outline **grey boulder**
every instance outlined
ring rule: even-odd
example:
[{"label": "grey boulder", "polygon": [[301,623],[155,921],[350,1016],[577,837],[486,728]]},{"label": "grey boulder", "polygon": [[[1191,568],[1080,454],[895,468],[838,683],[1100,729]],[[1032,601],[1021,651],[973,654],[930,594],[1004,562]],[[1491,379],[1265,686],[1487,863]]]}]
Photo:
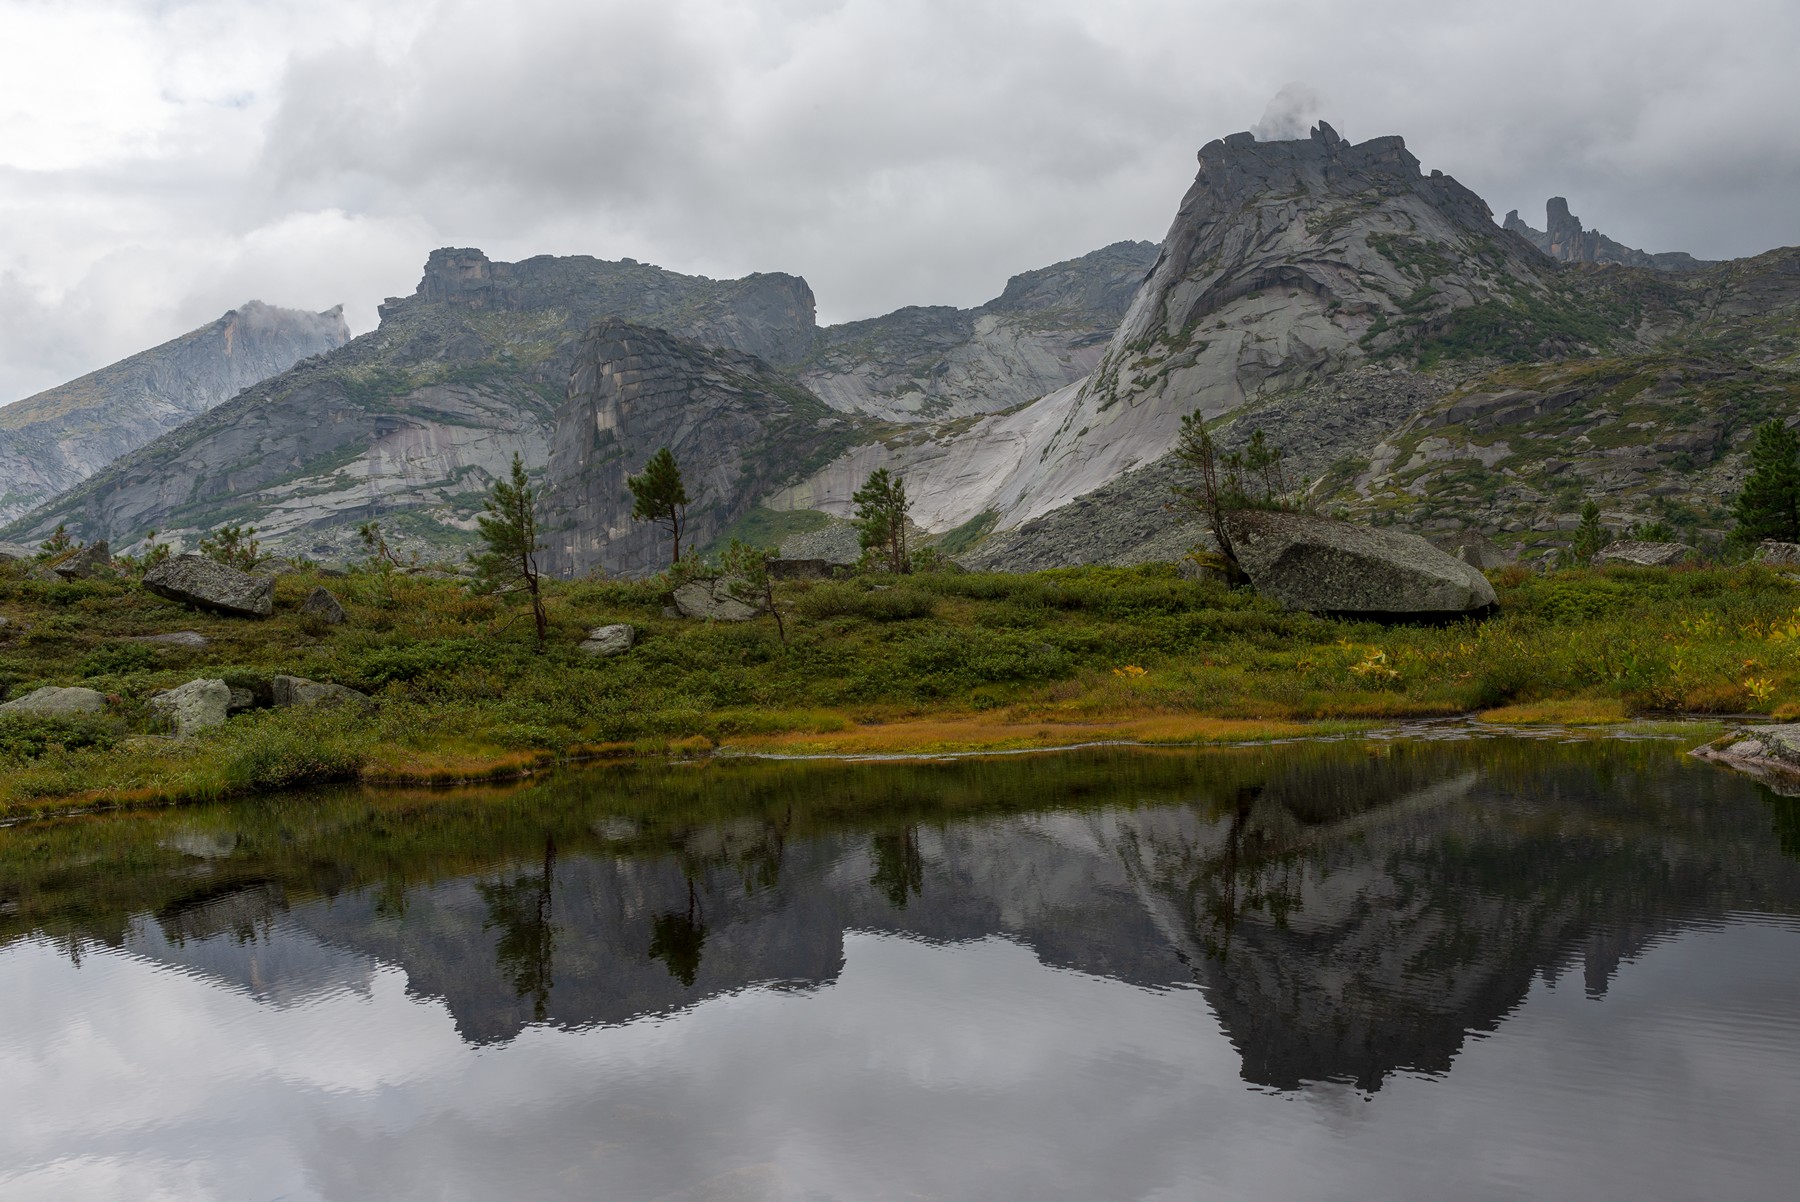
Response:
[{"label": "grey boulder", "polygon": [[1251,510],[1226,514],[1226,530],[1239,564],[1257,590],[1291,610],[1377,617],[1452,616],[1486,611],[1497,603],[1493,588],[1477,568],[1436,548],[1420,536],[1304,514]]},{"label": "grey boulder", "polygon": [[1514,557],[1480,531],[1469,530],[1454,534],[1435,537],[1428,541],[1447,554],[1483,571],[1501,568],[1514,562]]},{"label": "grey boulder", "polygon": [[329,590],[321,586],[314,588],[300,607],[300,612],[320,619],[330,625],[342,624],[346,619],[346,614],[340,602]]},{"label": "grey boulder", "polygon": [[1695,550],[1687,544],[1676,542],[1623,541],[1607,545],[1592,558],[1594,566],[1620,565],[1654,567],[1674,566],[1687,560]]},{"label": "grey boulder", "polygon": [[49,716],[60,716],[100,712],[106,707],[105,694],[90,688],[45,686],[12,701],[0,705],[0,711]]},{"label": "grey boulder", "polygon": [[177,737],[187,737],[201,730],[223,725],[231,709],[232,689],[222,679],[197,679],[149,699],[151,707],[173,723]]},{"label": "grey boulder", "polygon": [[584,640],[579,646],[579,650],[585,654],[596,657],[611,657],[627,653],[635,644],[636,632],[633,626],[621,623],[600,626],[591,629]]},{"label": "grey boulder", "polygon": [[147,570],[142,581],[148,590],[168,599],[234,616],[267,617],[273,610],[274,576],[249,574],[219,563],[204,555],[189,553],[167,559]]},{"label": "grey boulder", "polygon": [[107,541],[99,540],[85,545],[64,559],[52,566],[52,570],[62,579],[75,579],[88,578],[110,572],[112,559]]},{"label": "grey boulder", "polygon": [[148,635],[126,637],[124,641],[139,642],[196,649],[206,647],[210,641],[197,631],[177,631]]},{"label": "grey boulder", "polygon": [[367,709],[373,707],[373,701],[367,695],[347,687],[327,682],[318,682],[296,676],[276,675],[272,681],[272,702],[277,707],[308,707],[345,704]]},{"label": "grey boulder", "polygon": [[1790,567],[1800,566],[1800,543],[1792,543],[1773,540],[1763,540],[1758,546],[1754,559],[1771,566]]},{"label": "grey boulder", "polygon": [[674,590],[674,606],[684,618],[734,622],[753,620],[763,612],[762,606],[749,599],[751,592],[747,582],[737,578],[723,577],[714,579],[690,581]]}]

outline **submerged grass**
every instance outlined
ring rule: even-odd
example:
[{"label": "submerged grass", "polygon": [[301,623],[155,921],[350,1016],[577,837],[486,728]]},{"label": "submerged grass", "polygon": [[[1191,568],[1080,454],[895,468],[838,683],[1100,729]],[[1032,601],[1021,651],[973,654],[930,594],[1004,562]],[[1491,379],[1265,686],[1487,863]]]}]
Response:
[{"label": "submerged grass", "polygon": [[[208,800],[334,780],[441,783],[519,775],[569,757],[701,755],[717,749],[788,754],[890,754],[993,750],[1114,741],[1178,744],[1267,740],[1400,718],[1478,713],[1494,723],[1604,723],[1663,712],[1792,714],[1800,697],[1800,591],[1786,575],[1757,566],[1673,571],[1623,568],[1498,576],[1499,615],[1440,626],[1388,626],[1286,613],[1246,591],[1182,579],[1172,567],[1064,569],[1023,575],[956,573],[781,585],[789,642],[768,618],[737,626],[666,618],[660,582],[562,582],[550,588],[551,642],[538,652],[527,620],[453,579],[369,572],[329,579],[301,571],[278,581],[275,616],[257,622],[199,614],[145,593],[129,580],[51,583],[0,574],[0,682],[14,698],[42,684],[86,685],[110,695],[106,715],[77,721],[0,716],[0,815],[95,804]],[[254,711],[186,741],[157,729],[149,697],[203,675],[264,693],[276,672],[340,683],[372,694],[375,710]],[[639,645],[618,659],[591,660],[576,649],[588,628],[616,621],[638,628]],[[299,613],[299,602],[319,583],[339,594],[350,620],[332,628]],[[210,640],[198,649],[134,640],[184,629]]]}]

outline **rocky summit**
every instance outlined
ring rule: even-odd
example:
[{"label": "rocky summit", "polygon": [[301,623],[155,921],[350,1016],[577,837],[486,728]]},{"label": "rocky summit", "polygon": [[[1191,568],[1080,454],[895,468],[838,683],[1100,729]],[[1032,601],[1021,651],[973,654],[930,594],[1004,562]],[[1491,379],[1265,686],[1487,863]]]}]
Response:
[{"label": "rocky summit", "polygon": [[6,481],[0,499],[0,522],[11,520],[85,480],[111,462],[297,362],[342,346],[350,336],[339,308],[316,314],[250,302],[201,327],[68,383],[0,408],[0,477]]},{"label": "rocky summit", "polygon": [[1546,230],[1536,230],[1522,220],[1517,210],[1508,211],[1502,228],[1523,236],[1546,255],[1565,262],[1616,263],[1659,270],[1684,271],[1715,265],[1683,252],[1650,253],[1626,246],[1595,230],[1587,230],[1571,212],[1566,197],[1553,197],[1546,204]]}]

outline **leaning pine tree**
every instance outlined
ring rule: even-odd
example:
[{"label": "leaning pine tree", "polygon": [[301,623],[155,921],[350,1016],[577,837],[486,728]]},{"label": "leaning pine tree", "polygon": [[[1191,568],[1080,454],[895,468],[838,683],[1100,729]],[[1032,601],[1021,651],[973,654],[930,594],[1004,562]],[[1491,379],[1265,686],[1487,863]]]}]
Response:
[{"label": "leaning pine tree", "polygon": [[911,567],[907,547],[907,509],[909,504],[902,480],[882,468],[871,473],[863,487],[854,493],[852,499],[856,507],[856,523],[861,547],[888,571],[897,574],[907,573]]},{"label": "leaning pine tree", "polygon": [[540,588],[540,575],[535,556],[541,548],[538,538],[535,513],[535,496],[519,454],[514,455],[509,479],[496,480],[491,496],[484,502],[485,514],[477,519],[485,550],[470,554],[481,590],[502,595],[523,592],[530,597],[539,649],[547,638],[547,619]]},{"label": "leaning pine tree", "polygon": [[686,521],[686,508],[690,501],[678,466],[669,448],[663,447],[652,456],[641,475],[628,477],[627,484],[634,498],[633,520],[667,523],[672,537],[671,567],[679,564],[683,529]]},{"label": "leaning pine tree", "polygon": [[1731,509],[1736,526],[1733,536],[1735,541],[1748,544],[1767,539],[1786,542],[1800,542],[1800,438],[1780,419],[1772,419],[1758,427],[1750,453],[1750,472]]}]

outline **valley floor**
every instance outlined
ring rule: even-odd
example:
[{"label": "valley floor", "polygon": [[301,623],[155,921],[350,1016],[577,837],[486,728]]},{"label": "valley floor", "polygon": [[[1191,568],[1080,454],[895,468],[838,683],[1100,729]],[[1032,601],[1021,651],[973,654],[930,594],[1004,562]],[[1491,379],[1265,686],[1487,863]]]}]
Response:
[{"label": "valley floor", "polygon": [[[148,594],[129,579],[44,583],[12,567],[0,583],[0,680],[14,699],[44,684],[83,685],[108,695],[104,714],[70,719],[0,714],[0,816],[263,793],[329,780],[433,783],[507,777],[585,756],[900,755],[1025,749],[1099,742],[1230,743],[1348,732],[1401,718],[1478,714],[1494,722],[1612,723],[1667,713],[1800,715],[1800,585],[1765,567],[1497,573],[1498,615],[1441,626],[1386,626],[1284,613],[1247,591],[1183,579],[1172,566],[1066,569],[1019,575],[956,573],[785,584],[778,594],[788,641],[770,617],[739,625],[664,617],[665,587],[656,581],[557,583],[549,591],[550,639],[539,651],[527,616],[450,578],[361,571],[332,579],[297,571],[278,580],[275,616],[258,621],[203,615]],[[171,738],[148,701],[156,692],[207,677],[265,697],[277,672],[339,683],[371,694],[374,707],[251,709],[188,739]],[[577,648],[589,628],[624,621],[639,630],[637,646],[617,658],[589,658]],[[349,620],[334,627],[301,613],[298,604],[319,583],[341,598]],[[138,639],[191,630],[208,640],[197,648]]]}]

